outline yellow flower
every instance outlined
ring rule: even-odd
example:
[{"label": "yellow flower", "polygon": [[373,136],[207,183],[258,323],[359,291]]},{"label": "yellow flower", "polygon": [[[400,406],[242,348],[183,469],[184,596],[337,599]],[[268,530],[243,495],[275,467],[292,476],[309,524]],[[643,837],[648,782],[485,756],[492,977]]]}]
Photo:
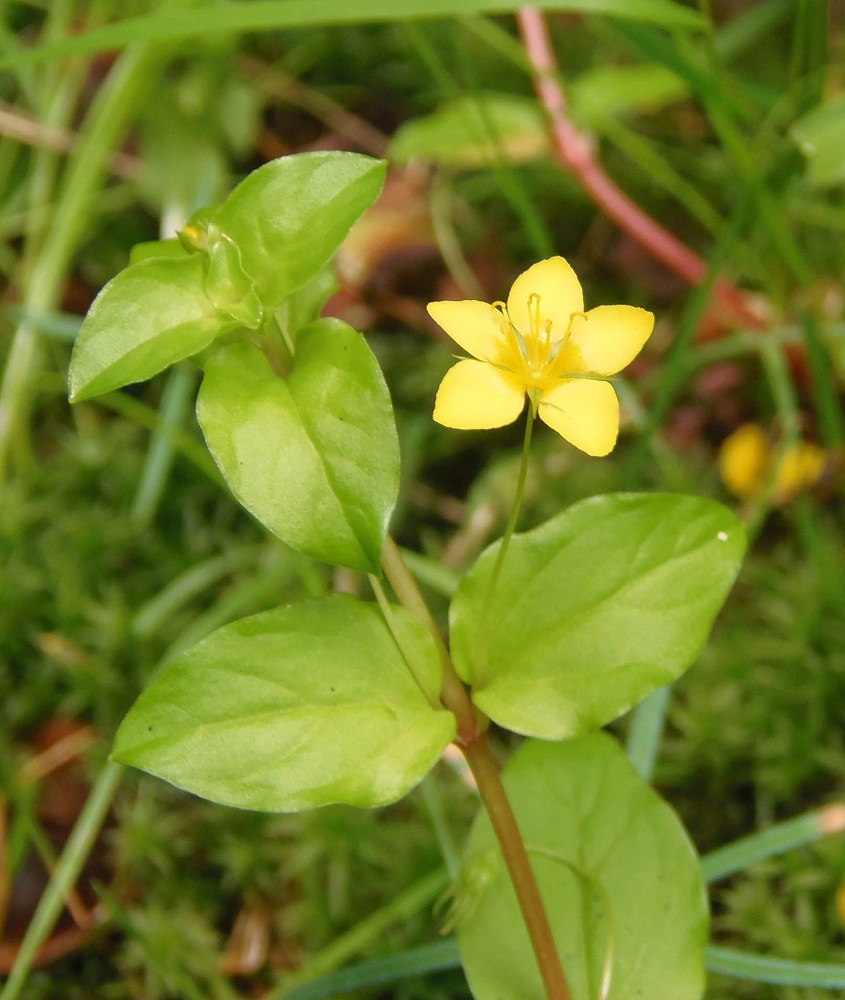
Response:
[{"label": "yellow flower", "polygon": [[755,499],[771,484],[771,500],[776,505],[782,505],[813,486],[822,478],[828,463],[828,455],[821,447],[799,440],[779,457],[777,448],[758,424],[749,423],[741,426],[724,441],[719,451],[719,470],[723,483],[733,495],[743,500]]},{"label": "yellow flower", "polygon": [[536,415],[573,445],[592,456],[604,456],[614,448],[619,428],[619,402],[608,377],[622,370],[637,355],[653,330],[654,317],[649,311],[629,306],[600,306],[585,313],[581,285],[567,261],[558,255],[533,265],[516,279],[505,302],[490,304],[475,300],[430,302],[429,315],[473,358],[461,360],[446,373],[437,394],[433,419],[446,426],[463,429],[485,429],[503,426],[516,420],[523,408],[526,393]]},{"label": "yellow flower", "polygon": [[719,470],[722,481],[729,492],[740,499],[748,499],[760,492],[765,484],[770,457],[770,444],[763,428],[756,424],[750,423],[741,426],[724,441],[719,452]]}]

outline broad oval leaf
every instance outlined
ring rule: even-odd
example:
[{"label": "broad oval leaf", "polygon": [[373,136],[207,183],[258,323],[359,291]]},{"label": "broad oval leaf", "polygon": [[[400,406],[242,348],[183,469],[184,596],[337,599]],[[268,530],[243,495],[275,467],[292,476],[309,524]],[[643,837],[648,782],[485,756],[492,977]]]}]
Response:
[{"label": "broad oval leaf", "polygon": [[[527,742],[512,756],[502,776],[535,873],[574,1000],[699,1000],[705,988],[704,955],[708,933],[708,911],[703,879],[697,855],[675,813],[639,776],[614,740],[600,732],[562,743]],[[475,821],[467,849],[467,873],[476,865],[485,871],[480,890],[463,902],[466,917],[458,925],[458,939],[464,969],[475,1000],[545,1000],[546,996],[511,883],[486,814],[482,812]]]},{"label": "broad oval leaf", "polygon": [[69,373],[70,400],[75,402],[150,378],[174,363],[202,351],[218,336],[232,328],[232,321],[219,315],[205,293],[205,264],[200,258],[183,256],[170,258],[154,257],[132,264],[113,278],[96,297],[81,327],[74,346]]},{"label": "broad oval leaf", "polygon": [[511,162],[529,162],[549,154],[550,146],[546,117],[535,100],[507,94],[483,93],[454,99],[429,115],[409,121],[398,130],[390,143],[390,156],[393,161],[404,162],[418,158],[458,168],[475,169],[495,164],[504,157]]},{"label": "broad oval leaf", "polygon": [[677,678],[696,659],[740,566],[745,544],[744,526],[726,507],[707,499],[665,494],[615,494],[583,500],[532,531],[513,537],[495,591],[488,597],[489,583],[500,542],[486,550],[460,585],[450,611],[452,657],[459,675],[471,685],[473,702],[495,722],[516,732],[548,739],[563,739],[598,728],[627,710],[650,691]]},{"label": "broad oval leaf", "polygon": [[207,214],[207,218],[238,246],[242,268],[251,280],[266,313],[278,308],[289,295],[315,276],[333,256],[351,227],[379,195],[384,181],[386,163],[359,154],[331,151],[323,151],[286,156],[259,167],[239,184],[220,207]]},{"label": "broad oval leaf", "polygon": [[788,132],[807,158],[807,171],[809,184],[816,188],[826,188],[842,184],[845,180],[845,150],[842,139],[845,132],[845,98],[839,95],[817,106],[792,124]]},{"label": "broad oval leaf", "polygon": [[295,364],[287,381],[275,374],[262,352],[251,344],[224,346],[207,361],[196,412],[208,446],[235,497],[273,533],[290,545],[315,557],[370,572],[379,572],[381,548],[399,489],[399,450],[389,393],[377,362],[362,335],[338,320],[322,319],[302,329],[297,335]]},{"label": "broad oval leaf", "polygon": [[574,122],[586,128],[599,128],[610,118],[638,112],[653,112],[686,97],[690,89],[683,79],[666,66],[655,63],[628,65],[613,65],[601,63],[590,68],[567,84],[567,98]]},{"label": "broad oval leaf", "polygon": [[430,770],[454,735],[454,716],[433,703],[431,692],[440,690],[440,665],[433,639],[404,609],[393,609],[403,649],[413,653],[415,671],[427,690],[419,686],[377,607],[342,594],[320,600],[276,609],[224,626],[174,661],[139,698],[117,732],[113,756],[205,798],[228,805],[266,811],[293,811],[334,803],[373,807],[393,802],[408,792]]}]

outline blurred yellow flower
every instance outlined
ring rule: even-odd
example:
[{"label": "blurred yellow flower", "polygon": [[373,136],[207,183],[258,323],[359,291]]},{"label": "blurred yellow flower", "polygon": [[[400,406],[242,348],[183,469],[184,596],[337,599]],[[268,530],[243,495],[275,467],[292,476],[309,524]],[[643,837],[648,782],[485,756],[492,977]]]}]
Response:
[{"label": "blurred yellow flower", "polygon": [[768,483],[772,483],[772,502],[778,505],[787,502],[799,493],[815,485],[825,472],[828,459],[827,453],[817,445],[800,441],[790,448],[778,459],[776,447],[759,425],[750,423],[741,426],[724,441],[719,451],[719,470],[724,485],[733,495],[743,500],[751,499],[762,493]]},{"label": "blurred yellow flower", "polygon": [[485,429],[503,426],[514,421],[523,410],[526,393],[535,414],[577,448],[592,456],[604,456],[614,448],[619,428],[619,403],[614,389],[606,379],[629,365],[653,331],[654,316],[644,309],[622,305],[597,307],[584,313],[582,288],[566,259],[556,256],[533,265],[516,279],[505,302],[487,303],[473,300],[431,302],[427,308],[432,317],[472,358],[461,360],[444,377],[436,397],[434,419],[445,426],[463,429]]}]

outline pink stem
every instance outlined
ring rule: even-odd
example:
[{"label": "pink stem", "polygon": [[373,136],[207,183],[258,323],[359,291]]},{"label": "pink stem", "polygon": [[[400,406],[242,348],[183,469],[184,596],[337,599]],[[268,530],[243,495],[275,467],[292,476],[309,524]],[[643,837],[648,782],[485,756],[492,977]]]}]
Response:
[{"label": "pink stem", "polygon": [[[595,160],[589,143],[567,117],[565,97],[555,78],[557,68],[544,17],[536,7],[523,7],[517,13],[517,20],[526,50],[535,74],[535,89],[550,118],[557,156],[604,212],[660,261],[690,284],[702,284],[709,268],[703,259],[645,212],[620,189]],[[715,284],[714,295],[734,316],[745,324],[758,329],[765,326],[765,321],[752,307],[743,293],[728,281],[720,280]]]}]

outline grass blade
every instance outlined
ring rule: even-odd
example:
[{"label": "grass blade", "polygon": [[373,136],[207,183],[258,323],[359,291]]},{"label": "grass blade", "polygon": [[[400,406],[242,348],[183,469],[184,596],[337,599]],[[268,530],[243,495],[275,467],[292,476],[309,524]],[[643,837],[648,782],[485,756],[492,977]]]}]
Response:
[{"label": "grass blade", "polygon": [[706,964],[708,971],[752,981],[783,985],[837,989],[845,988],[845,965],[790,960],[757,955],[712,945],[706,951]]},{"label": "grass blade", "polygon": [[461,967],[457,943],[453,938],[449,940],[362,962],[289,991],[270,994],[267,1000],[323,1000],[348,991],[387,984],[412,976],[453,969]]},{"label": "grass blade", "polygon": [[107,814],[123,773],[123,767],[109,762],[102,770],[80,815],[23,939],[15,964],[0,994],[0,1000],[17,1000],[40,948],[49,935],[61,911],[65,897],[75,882],[90,852]]},{"label": "grass blade", "polygon": [[[257,0],[237,3],[231,1],[207,6],[199,17],[197,8],[163,12],[126,19],[86,33],[34,48],[10,53],[0,62],[0,66],[9,67],[76,54],[94,53],[125,46],[135,41],[156,41],[238,34],[248,32],[352,23],[403,21],[424,18],[452,18],[469,15],[513,12],[521,5],[513,0],[406,0],[401,4],[388,0]],[[669,0],[537,0],[536,6],[542,9],[597,14],[655,23],[666,27],[693,29],[703,27],[704,21],[698,13]]]},{"label": "grass blade", "polygon": [[705,879],[710,883],[742,870],[754,863],[816,841],[824,837],[841,831],[845,826],[845,806],[834,804],[776,824],[761,831],[750,835],[709,853],[702,858],[702,867]]}]

